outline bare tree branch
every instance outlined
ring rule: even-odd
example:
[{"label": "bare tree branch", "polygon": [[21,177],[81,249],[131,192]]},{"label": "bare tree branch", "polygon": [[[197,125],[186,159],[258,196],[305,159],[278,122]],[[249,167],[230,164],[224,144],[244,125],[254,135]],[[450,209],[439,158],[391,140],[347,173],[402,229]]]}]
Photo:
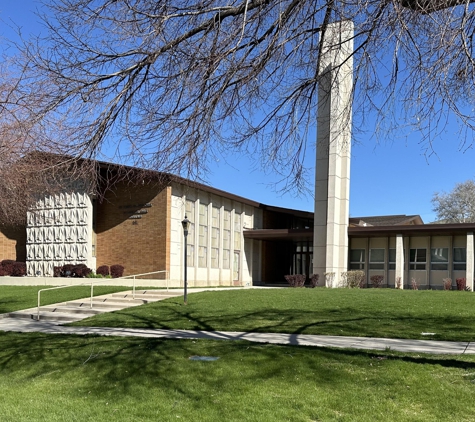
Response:
[{"label": "bare tree branch", "polygon": [[[313,154],[314,144],[308,140],[308,133],[316,124],[318,83],[324,75],[320,68],[321,41],[329,22],[348,19],[354,22],[354,88],[355,132],[369,128],[385,137],[403,130],[420,130],[422,147],[432,154],[432,142],[448,124],[457,121],[461,130],[470,135],[475,127],[475,112],[472,106],[475,90],[474,44],[475,10],[466,3],[454,8],[452,1],[343,0],[142,0],[45,0],[48,12],[41,16],[49,30],[44,38],[25,40],[3,80],[10,82],[7,90],[0,88],[0,118],[5,131],[10,131],[9,144],[16,145],[17,157],[34,149],[77,157],[106,159],[196,178],[205,174],[214,156],[229,150],[247,154],[257,165],[280,175],[283,189],[298,191],[307,187],[308,170],[303,163],[309,151]],[[467,148],[474,139],[463,137],[460,148]]]}]

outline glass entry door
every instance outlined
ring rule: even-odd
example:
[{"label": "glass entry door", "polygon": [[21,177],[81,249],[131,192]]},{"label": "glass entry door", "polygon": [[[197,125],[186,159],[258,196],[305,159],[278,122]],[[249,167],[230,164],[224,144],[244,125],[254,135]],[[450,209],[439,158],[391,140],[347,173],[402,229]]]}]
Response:
[{"label": "glass entry door", "polygon": [[307,280],[312,273],[313,269],[313,249],[312,242],[306,241],[304,242],[298,242],[294,244],[293,253],[293,258],[292,263],[291,274],[306,274]]}]

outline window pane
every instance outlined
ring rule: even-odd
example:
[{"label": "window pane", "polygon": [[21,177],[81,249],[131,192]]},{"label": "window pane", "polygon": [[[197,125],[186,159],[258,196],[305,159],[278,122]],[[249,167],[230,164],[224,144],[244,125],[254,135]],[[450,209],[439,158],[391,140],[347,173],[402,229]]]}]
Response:
[{"label": "window pane", "polygon": [[226,249],[230,249],[230,238],[231,234],[230,230],[223,230],[223,248]]},{"label": "window pane", "polygon": [[195,238],[195,233],[194,224],[192,223],[190,223],[188,229],[188,234],[187,238],[188,244],[194,245],[192,244],[196,243],[194,242]]},{"label": "window pane", "polygon": [[454,248],[453,253],[454,253],[453,260],[455,262],[466,263],[466,248]]},{"label": "window pane", "polygon": [[350,262],[364,262],[365,260],[365,250],[363,249],[353,249],[351,250],[350,251]]},{"label": "window pane", "polygon": [[426,249],[417,249],[417,255],[416,253],[417,262],[426,262]]},{"label": "window pane", "polygon": [[194,218],[194,208],[195,204],[193,201],[187,200],[186,199],[185,206],[185,210],[188,218]]},{"label": "window pane", "polygon": [[426,268],[426,249],[410,249],[410,269],[413,270],[425,270]]},{"label": "window pane", "polygon": [[229,230],[231,229],[231,215],[230,211],[226,210],[224,210],[223,217],[223,221],[224,229]]},{"label": "window pane", "polygon": [[385,250],[383,249],[370,249],[370,262],[373,263],[384,263],[385,254]]},{"label": "window pane", "polygon": [[241,229],[241,215],[239,214],[235,214],[234,217],[234,230],[236,231],[240,231]]},{"label": "window pane", "polygon": [[198,266],[202,268],[206,268],[207,266],[207,248],[205,247],[200,246],[198,250]]},{"label": "window pane", "polygon": [[212,226],[215,227],[219,227],[219,221],[220,213],[220,209],[216,207],[213,207],[212,210]]},{"label": "window pane", "polygon": [[208,206],[204,204],[200,204],[199,208],[200,212],[199,219],[199,224],[204,225],[208,225]]},{"label": "window pane", "polygon": [[426,261],[426,249],[410,249],[410,262],[412,263],[417,262],[421,262],[425,263]]},{"label": "window pane", "polygon": [[229,269],[230,267],[230,251],[226,249],[223,249],[223,268],[225,269]]},{"label": "window pane", "polygon": [[194,246],[192,245],[187,245],[187,267],[193,267],[194,265]]},{"label": "window pane", "polygon": [[431,269],[434,270],[447,270],[448,268],[448,248],[434,248],[432,249],[431,250]]},{"label": "window pane", "polygon": [[236,250],[240,250],[241,248],[241,236],[240,232],[234,232],[234,249]]},{"label": "window pane", "polygon": [[444,262],[448,262],[448,248],[435,248],[431,249],[431,262],[437,262],[435,263]]},{"label": "window pane", "polygon": [[219,249],[215,248],[212,248],[211,251],[211,267],[214,268],[218,268],[219,266]]},{"label": "window pane", "polygon": [[206,226],[200,225],[199,228],[199,246],[207,246],[207,239],[208,229]]},{"label": "window pane", "polygon": [[212,237],[211,242],[212,240],[211,246],[217,248],[219,248],[219,229],[213,227],[212,230]]}]

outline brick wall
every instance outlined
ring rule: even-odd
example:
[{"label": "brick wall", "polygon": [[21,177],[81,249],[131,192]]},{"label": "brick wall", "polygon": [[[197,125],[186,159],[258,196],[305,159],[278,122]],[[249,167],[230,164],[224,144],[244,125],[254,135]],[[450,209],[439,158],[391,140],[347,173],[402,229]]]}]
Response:
[{"label": "brick wall", "polygon": [[24,226],[15,228],[2,226],[0,228],[0,261],[6,259],[10,259],[25,262],[26,258],[26,229]]},{"label": "brick wall", "polygon": [[[97,266],[119,264],[125,267],[124,275],[136,274],[170,269],[170,243],[171,221],[170,215],[171,207],[171,187],[165,187],[159,184],[131,185],[124,183],[116,186],[114,190],[107,193],[105,199],[100,203],[96,204],[95,221]],[[156,277],[163,279],[164,275]]]}]

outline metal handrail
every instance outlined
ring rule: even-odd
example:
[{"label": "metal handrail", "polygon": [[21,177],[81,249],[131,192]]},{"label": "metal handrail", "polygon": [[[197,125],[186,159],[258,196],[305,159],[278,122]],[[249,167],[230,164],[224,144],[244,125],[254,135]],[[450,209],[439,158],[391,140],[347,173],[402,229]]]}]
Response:
[{"label": "metal handrail", "polygon": [[[75,287],[80,286],[89,285],[89,282],[85,282],[81,283],[68,285],[57,286],[48,288],[41,289],[38,291],[37,312],[37,321],[41,320],[40,319],[40,312],[41,292],[45,291],[65,288],[70,287]],[[124,279],[128,278],[133,277],[133,298],[135,301],[135,287],[136,277],[166,272],[167,292],[169,289],[169,283],[168,270],[161,270],[159,271],[132,275],[120,277],[116,279]],[[90,307],[92,310],[93,306],[93,296],[94,282],[103,282],[110,281],[110,279],[103,279],[91,278],[91,286]]]},{"label": "metal handrail", "polygon": [[168,292],[169,290],[169,274],[168,270],[159,270],[161,271],[157,271],[139,274],[132,275],[120,277],[118,278],[123,279],[133,277],[133,299],[135,299],[135,293],[136,277],[137,277],[154,274],[162,273],[166,273],[166,287]]}]

